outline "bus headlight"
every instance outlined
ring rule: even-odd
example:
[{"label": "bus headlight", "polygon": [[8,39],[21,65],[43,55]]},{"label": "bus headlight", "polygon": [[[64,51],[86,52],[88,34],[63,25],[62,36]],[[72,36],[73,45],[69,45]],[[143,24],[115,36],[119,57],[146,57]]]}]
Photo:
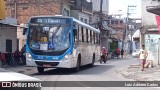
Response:
[{"label": "bus headlight", "polygon": [[67,60],[69,57],[69,55],[65,55],[64,60]]},{"label": "bus headlight", "polygon": [[26,56],[31,62],[32,58],[31,54],[27,53],[26,52]]}]

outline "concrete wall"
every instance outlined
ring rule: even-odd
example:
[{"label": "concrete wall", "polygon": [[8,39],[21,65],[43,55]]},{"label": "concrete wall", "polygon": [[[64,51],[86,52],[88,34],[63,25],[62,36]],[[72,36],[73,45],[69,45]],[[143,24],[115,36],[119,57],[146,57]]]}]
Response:
[{"label": "concrete wall", "polygon": [[8,25],[0,25],[0,51],[4,53],[6,52],[6,47],[7,49],[6,45],[6,41],[7,39],[12,40],[12,52],[16,51],[17,49],[17,33],[16,35],[17,31],[17,27],[15,27]]},{"label": "concrete wall", "polygon": [[71,10],[71,17],[73,17],[77,19],[79,19],[79,13],[78,15],[79,11],[77,10]]},{"label": "concrete wall", "polygon": [[160,37],[160,35],[150,34],[146,35],[145,36],[145,44],[146,50],[147,50],[149,55],[147,59],[149,60],[153,60],[154,65],[157,65],[158,63],[158,50],[159,46],[158,45],[158,41]]},{"label": "concrete wall", "polygon": [[[108,15],[109,11],[109,0],[103,0],[102,8],[104,8],[102,10],[104,14]],[[92,0],[93,4],[93,12],[96,11],[100,11],[100,0]]]}]

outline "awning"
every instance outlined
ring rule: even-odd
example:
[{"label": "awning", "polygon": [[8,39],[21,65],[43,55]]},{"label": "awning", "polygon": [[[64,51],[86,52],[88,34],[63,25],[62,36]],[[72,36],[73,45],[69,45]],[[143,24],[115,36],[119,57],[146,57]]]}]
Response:
[{"label": "awning", "polygon": [[160,5],[156,6],[147,6],[146,9],[148,12],[158,15],[160,15]]},{"label": "awning", "polygon": [[0,23],[0,24],[5,25],[7,25],[15,27],[19,27],[19,25],[10,24],[4,23]]},{"label": "awning", "polygon": [[140,30],[139,29],[133,34],[132,38],[139,38],[140,34]]}]

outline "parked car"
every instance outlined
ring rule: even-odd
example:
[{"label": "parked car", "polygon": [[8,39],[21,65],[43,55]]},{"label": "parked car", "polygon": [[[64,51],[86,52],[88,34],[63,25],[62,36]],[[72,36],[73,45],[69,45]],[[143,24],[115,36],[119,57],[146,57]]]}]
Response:
[{"label": "parked car", "polygon": [[139,49],[137,49],[133,52],[132,53],[132,57],[137,58],[138,58],[139,54]]}]

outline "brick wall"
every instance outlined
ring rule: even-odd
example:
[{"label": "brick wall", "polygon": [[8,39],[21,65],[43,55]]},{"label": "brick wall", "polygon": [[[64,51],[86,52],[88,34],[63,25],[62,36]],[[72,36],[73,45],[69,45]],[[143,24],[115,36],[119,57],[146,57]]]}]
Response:
[{"label": "brick wall", "polygon": [[[27,23],[29,19],[31,16],[42,15],[52,15],[61,14],[61,5],[63,0],[15,0],[17,1],[16,6],[14,2],[14,0],[9,1],[11,2],[7,2],[7,16],[9,17],[13,17],[11,18],[17,17],[18,23],[19,24],[23,23]],[[15,5],[17,8],[16,11],[17,12],[15,15]]]}]

